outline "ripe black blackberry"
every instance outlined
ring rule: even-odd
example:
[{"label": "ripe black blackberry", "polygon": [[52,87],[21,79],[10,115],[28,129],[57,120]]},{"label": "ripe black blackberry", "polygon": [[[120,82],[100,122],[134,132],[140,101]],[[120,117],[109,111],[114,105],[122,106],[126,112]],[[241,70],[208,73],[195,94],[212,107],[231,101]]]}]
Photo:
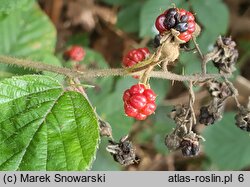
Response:
[{"label": "ripe black blackberry", "polygon": [[226,73],[230,74],[234,71],[236,70],[235,65],[236,62],[239,54],[237,49],[236,48],[236,44],[232,39],[231,37],[222,37],[220,36],[217,40],[215,45],[213,51],[209,53],[205,56],[205,58],[207,61],[212,60],[214,65],[219,71],[221,73]]},{"label": "ripe black blackberry", "polygon": [[161,35],[159,34],[157,35],[156,35],[153,41],[153,44],[155,48],[159,47],[161,44],[160,39],[161,41]]},{"label": "ripe black blackberry", "polygon": [[178,14],[177,10],[175,8],[171,8],[171,10],[170,8],[165,16],[166,18],[163,23],[165,27],[169,29],[174,28],[177,22]]},{"label": "ripe black blackberry", "polygon": [[171,151],[177,150],[180,146],[180,142],[183,140],[176,134],[174,133],[176,132],[173,132],[169,134],[165,137],[165,144],[167,148]]},{"label": "ripe black blackberry", "polygon": [[166,28],[171,29],[173,28],[178,31],[182,33],[188,30],[188,16],[186,15],[181,15],[175,8],[170,8],[165,16],[166,18],[163,23]]},{"label": "ripe black blackberry", "polygon": [[157,18],[155,22],[155,26],[156,28],[162,36],[170,32],[167,31],[171,31],[171,29],[178,31],[175,35],[178,34],[177,37],[181,40],[178,42],[183,43],[185,43],[189,41],[192,37],[195,31],[197,31],[196,36],[199,31],[196,27],[195,19],[192,13],[184,9],[172,8],[167,10],[162,14],[160,14]]},{"label": "ripe black blackberry", "polygon": [[132,142],[128,140],[128,136],[126,136],[122,138],[121,139],[119,142],[115,142],[111,140],[109,140],[109,144],[106,149],[107,149],[108,152],[113,156],[114,160],[124,166],[126,166],[140,162],[139,161],[139,159],[135,153],[135,149],[132,144]]},{"label": "ripe black blackberry", "polygon": [[183,156],[194,156],[198,155],[200,149],[199,142],[195,140],[187,139],[183,139],[180,145]]},{"label": "ripe black blackberry", "polygon": [[208,125],[214,124],[215,120],[216,120],[213,114],[214,113],[210,113],[208,107],[209,106],[204,106],[200,108],[199,123],[203,124]]},{"label": "ripe black blackberry", "polygon": [[250,132],[250,109],[248,108],[246,108],[242,107],[239,111],[237,115],[235,117],[236,122],[236,126],[237,126],[241,129],[245,131],[246,131]]}]

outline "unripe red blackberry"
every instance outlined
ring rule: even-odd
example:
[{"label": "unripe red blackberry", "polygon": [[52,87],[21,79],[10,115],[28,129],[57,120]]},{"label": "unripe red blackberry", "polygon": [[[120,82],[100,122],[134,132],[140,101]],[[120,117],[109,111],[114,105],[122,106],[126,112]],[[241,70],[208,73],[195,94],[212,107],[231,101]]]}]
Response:
[{"label": "unripe red blackberry", "polygon": [[139,49],[134,49],[130,51],[123,57],[123,61],[122,62],[125,67],[130,67],[144,60],[148,57],[150,53],[148,49],[149,48],[137,48]]},{"label": "unripe red blackberry", "polygon": [[152,89],[148,89],[142,84],[138,84],[134,85],[129,89],[125,91],[123,95],[124,107],[125,112],[127,116],[132,117],[138,120],[144,120],[155,111],[156,107],[155,101],[156,97],[156,95],[153,91]]},{"label": "unripe red blackberry", "polygon": [[73,46],[72,46],[67,50],[64,52],[64,58],[68,60],[72,60],[78,62],[83,60],[85,56],[86,53],[85,53],[84,49],[80,46],[75,45]]},{"label": "unripe red blackberry", "polygon": [[[150,54],[150,53],[148,49],[149,48],[137,48],[139,49],[134,49],[130,51],[123,57],[123,61],[122,62],[125,67],[130,67],[146,59]],[[140,77],[138,76],[132,76],[137,79],[138,78]]]}]

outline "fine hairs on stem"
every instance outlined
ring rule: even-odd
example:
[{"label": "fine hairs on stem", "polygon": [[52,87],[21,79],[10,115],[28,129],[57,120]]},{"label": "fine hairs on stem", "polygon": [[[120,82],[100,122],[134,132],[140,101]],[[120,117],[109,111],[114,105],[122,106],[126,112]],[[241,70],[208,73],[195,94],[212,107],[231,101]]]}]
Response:
[{"label": "fine hairs on stem", "polygon": [[[0,62],[6,64],[20,67],[27,68],[37,71],[47,71],[59,74],[64,75],[70,78],[77,78],[81,79],[98,77],[119,76],[126,76],[141,75],[142,73],[141,71],[137,72],[129,73],[126,69],[122,68],[110,69],[103,69],[97,70],[91,69],[83,71],[72,70],[72,69],[45,64],[41,62],[38,62],[26,59],[19,59],[12,57],[4,56],[0,56]],[[185,75],[180,75],[166,71],[151,71],[148,76],[151,77],[155,78],[171,80],[178,81],[194,81],[201,82],[210,79],[219,78],[223,76],[219,74],[207,74],[205,75],[201,74],[189,75],[183,76]],[[223,75],[226,76],[227,78],[227,75]]]},{"label": "fine hairs on stem", "polygon": [[195,101],[195,95],[193,89],[193,83],[191,80],[189,83],[189,92],[190,96],[189,101],[189,105],[191,112],[192,123],[191,123],[189,131],[193,130],[192,129],[193,124],[196,124],[196,118],[194,108],[193,106]]}]

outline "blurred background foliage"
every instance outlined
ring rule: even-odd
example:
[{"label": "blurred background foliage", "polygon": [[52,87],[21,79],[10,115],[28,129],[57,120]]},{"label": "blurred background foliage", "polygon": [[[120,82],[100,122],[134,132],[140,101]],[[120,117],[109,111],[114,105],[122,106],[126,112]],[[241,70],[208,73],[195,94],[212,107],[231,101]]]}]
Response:
[{"label": "blurred background foliage", "polygon": [[[87,54],[84,60],[80,63],[82,68],[97,68],[120,67],[123,54],[134,48],[147,46],[153,51],[152,39],[157,34],[154,24],[155,18],[165,10],[174,6],[187,9],[195,14],[198,22],[201,26],[202,32],[198,40],[201,50],[205,53],[211,50],[216,39],[219,35],[232,36],[237,42],[240,55],[237,65],[238,69],[234,76],[233,80],[241,95],[240,100],[243,104],[247,102],[250,92],[249,74],[250,66],[250,2],[246,0],[205,0],[201,1],[193,0],[67,0],[1,0],[0,11],[0,54],[10,55],[28,58],[59,66],[72,66],[63,61],[62,56],[63,51],[69,46],[75,44],[83,46]],[[105,148],[107,144],[107,139],[103,138],[95,161],[92,170],[233,170],[250,169],[250,138],[249,134],[240,130],[234,125],[235,105],[231,100],[226,104],[224,119],[212,126],[208,127],[197,125],[196,131],[201,133],[205,138],[200,156],[190,158],[183,158],[179,151],[170,153],[164,145],[164,138],[172,129],[176,125],[167,116],[174,105],[188,102],[188,94],[185,84],[153,79],[150,82],[153,89],[158,95],[157,99],[158,107],[156,113],[144,122],[138,122],[125,116],[123,110],[123,104],[121,99],[123,91],[137,82],[132,78],[117,77],[113,78],[105,78],[94,80],[86,80],[84,84],[96,86],[92,88],[86,88],[89,96],[99,115],[111,124],[114,137],[117,141],[128,133],[136,146],[138,155],[141,159],[141,164],[124,168],[115,163]],[[171,71],[182,74],[189,74],[201,72],[198,56],[192,52],[182,52],[178,64],[170,67]],[[16,75],[35,73],[30,70],[11,67],[0,64],[0,79]],[[204,88],[197,88],[195,109],[198,113],[200,106],[208,103],[209,95]],[[216,69],[212,65],[207,68],[210,73],[216,73]],[[47,74],[57,78],[62,82],[62,77],[52,73]],[[194,47],[191,42],[188,47]]]}]

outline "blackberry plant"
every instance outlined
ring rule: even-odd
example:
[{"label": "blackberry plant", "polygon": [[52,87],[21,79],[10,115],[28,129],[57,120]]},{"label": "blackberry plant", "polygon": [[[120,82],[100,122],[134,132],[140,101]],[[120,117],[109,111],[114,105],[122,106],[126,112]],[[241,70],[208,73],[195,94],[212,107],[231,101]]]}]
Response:
[{"label": "blackberry plant", "polygon": [[[243,106],[238,99],[238,92],[229,79],[236,69],[235,65],[239,56],[236,44],[231,37],[219,36],[210,52],[203,54],[196,40],[202,32],[202,20],[196,19],[200,16],[182,8],[173,7],[160,12],[154,23],[156,30],[154,41],[154,49],[149,49],[143,46],[130,50],[121,60],[121,68],[92,68],[88,67],[85,63],[89,50],[75,44],[65,49],[60,60],[54,56],[55,41],[44,42],[42,46],[36,45],[31,37],[29,45],[35,48],[39,47],[44,54],[34,52],[28,55],[31,58],[25,58],[27,49],[21,43],[29,39],[16,36],[17,41],[13,43],[13,47],[6,48],[4,53],[0,54],[0,62],[11,67],[10,72],[14,74],[16,68],[29,69],[27,73],[33,75],[14,76],[0,81],[0,113],[1,117],[0,126],[0,170],[86,170],[90,169],[100,142],[100,138],[107,137],[109,141],[106,149],[116,161],[123,166],[134,164],[139,164],[139,159],[136,153],[136,149],[128,135],[122,135],[117,142],[113,136],[113,131],[118,124],[113,124],[96,110],[86,90],[92,88],[93,79],[114,76],[133,76],[135,82],[124,88],[118,98],[114,97],[112,105],[116,110],[116,103],[123,103],[124,111],[121,115],[125,118],[132,118],[138,121],[149,119],[157,112],[158,94],[151,85],[152,79],[182,82],[188,84],[189,101],[175,106],[168,116],[175,124],[174,129],[162,141],[169,151],[179,151],[184,156],[190,157],[199,155],[201,142],[205,140],[196,130],[197,126],[202,124],[209,125],[214,125],[223,118],[225,102],[228,98],[233,98],[238,109],[235,119],[238,127],[245,131],[250,131],[249,118],[249,106]],[[177,63],[180,58],[180,51],[187,53],[191,50],[198,52],[200,63],[195,65],[201,67],[201,72],[190,75],[176,74],[169,66]],[[41,36],[55,38],[55,32],[48,19],[34,3],[26,12],[15,13],[15,17],[20,14],[28,20],[30,13],[35,20],[43,16],[48,30],[38,29]],[[201,107],[199,113],[195,112],[194,107],[196,100],[194,87],[204,87],[205,85],[211,97],[210,103]],[[219,72],[212,74],[207,72],[207,65],[213,65]],[[33,26],[29,19],[30,27],[24,24],[27,33],[31,32]],[[183,51],[183,46],[194,46],[194,49],[187,49]],[[55,75],[62,75],[58,81]],[[11,19],[13,11],[6,19]],[[11,6],[10,11],[16,8]],[[20,2],[16,7],[22,6]],[[58,61],[64,62],[56,65]],[[52,77],[50,73],[54,73]]]}]

